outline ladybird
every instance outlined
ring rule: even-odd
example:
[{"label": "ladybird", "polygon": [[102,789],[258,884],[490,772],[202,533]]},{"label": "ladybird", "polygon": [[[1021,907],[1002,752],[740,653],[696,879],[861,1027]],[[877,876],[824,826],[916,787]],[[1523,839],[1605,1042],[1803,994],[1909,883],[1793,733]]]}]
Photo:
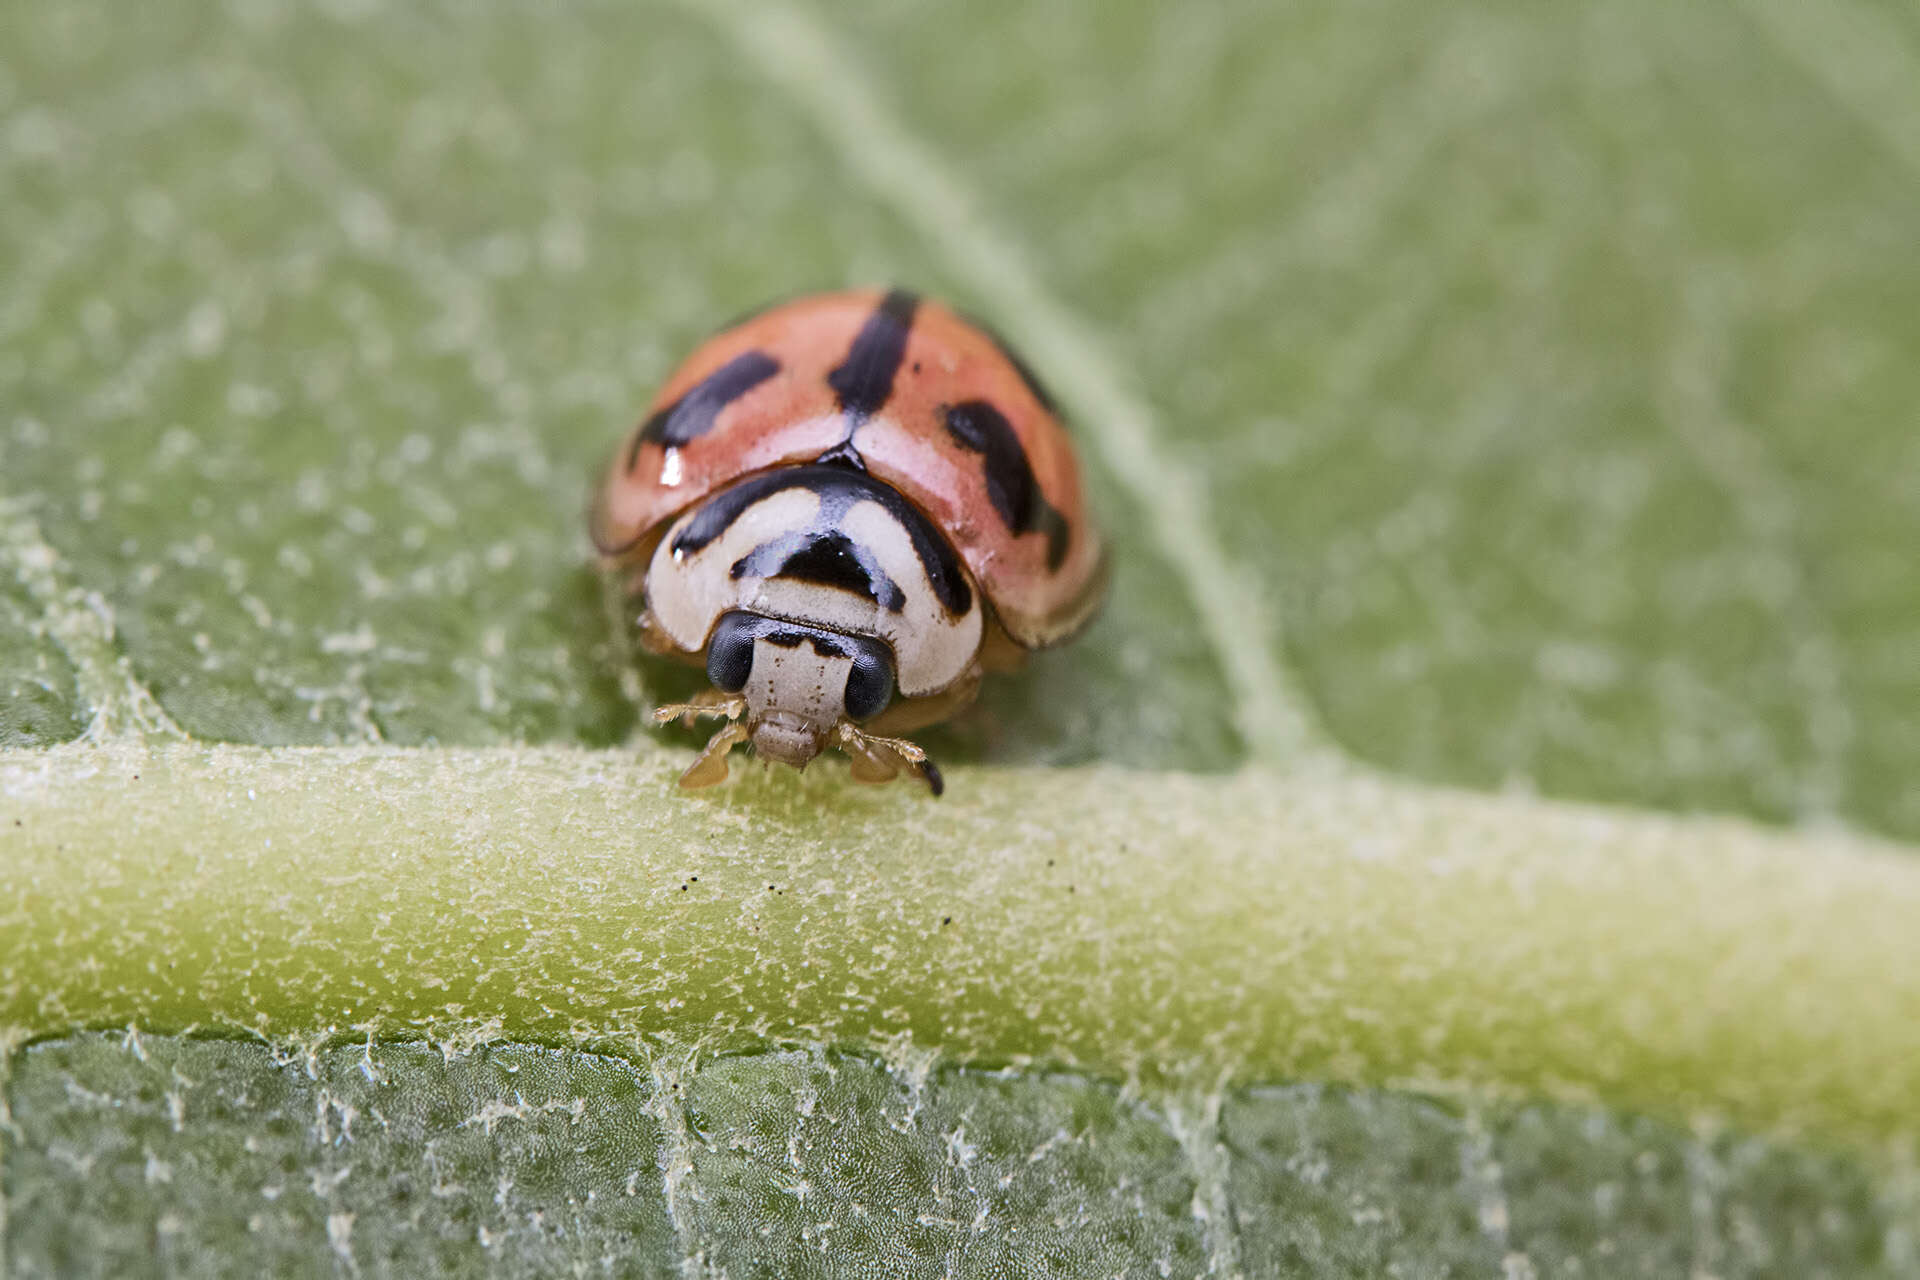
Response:
[{"label": "ladybird", "polygon": [[944,306],[900,289],[837,292],[800,298],[764,310],[705,342],[678,368],[613,458],[589,522],[605,566],[626,571],[633,594],[645,597],[637,631],[644,648],[704,666],[712,685],[689,702],[657,708],[658,722],[726,719],[680,781],[690,789],[723,781],[731,748],[749,740],[758,755],[800,767],[831,745],[848,755],[856,780],[883,783],[907,772],[941,794],[941,774],[921,748],[899,736],[948,718],[974,700],[984,672],[1016,668],[1027,651],[1068,641],[1090,621],[1105,594],[1106,558],[1102,538],[1089,517],[1075,451],[1052,400],[1026,364],[988,330]]}]

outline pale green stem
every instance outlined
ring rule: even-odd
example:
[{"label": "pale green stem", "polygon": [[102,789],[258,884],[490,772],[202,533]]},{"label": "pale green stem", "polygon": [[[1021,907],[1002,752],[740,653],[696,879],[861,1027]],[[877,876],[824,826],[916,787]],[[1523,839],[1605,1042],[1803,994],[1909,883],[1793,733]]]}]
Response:
[{"label": "pale green stem", "polygon": [[957,769],[941,802],[910,788],[858,789],[835,767],[761,775],[694,797],[672,787],[683,758],[667,751],[304,749],[128,745],[0,754],[0,1026],[42,1035],[75,1026],[231,1027],[268,1034],[457,1032],[607,1043],[656,1039],[718,1048],[768,1037],[867,1043],[894,1037],[976,1063],[1043,1059],[1172,1089],[1303,1078],[1576,1097],[1676,1117],[1709,1114],[1755,1128],[1861,1141],[1913,1133],[1920,1117],[1920,862],[1896,847],[1842,834],[1784,833],[1733,820],[1683,819],[1351,777]]}]

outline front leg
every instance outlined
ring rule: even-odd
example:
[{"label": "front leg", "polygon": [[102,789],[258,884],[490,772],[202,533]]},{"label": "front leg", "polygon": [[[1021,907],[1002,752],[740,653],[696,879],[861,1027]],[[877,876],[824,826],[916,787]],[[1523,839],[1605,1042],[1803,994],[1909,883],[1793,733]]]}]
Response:
[{"label": "front leg", "polygon": [[849,722],[842,721],[837,727],[834,740],[853,761],[853,777],[861,782],[885,782],[896,776],[899,768],[904,768],[922,780],[936,798],[944,793],[944,780],[938,768],[922,748],[904,739],[884,737],[867,733]]},{"label": "front leg", "polygon": [[714,785],[725,780],[729,771],[727,758],[733,747],[750,736],[750,732],[744,724],[734,721],[722,727],[711,739],[694,762],[682,775],[679,785],[685,789],[698,789]]},{"label": "front leg", "polygon": [[698,717],[722,717],[736,722],[746,709],[746,697],[739,693],[729,693],[711,687],[702,690],[687,702],[660,705],[652,713],[655,722],[664,725],[678,719],[685,727],[692,727]]},{"label": "front leg", "polygon": [[837,737],[838,746],[851,760],[851,775],[856,782],[878,784],[891,781],[898,777],[902,762],[895,754],[883,747],[869,744],[860,734],[847,732],[848,726],[843,725]]}]

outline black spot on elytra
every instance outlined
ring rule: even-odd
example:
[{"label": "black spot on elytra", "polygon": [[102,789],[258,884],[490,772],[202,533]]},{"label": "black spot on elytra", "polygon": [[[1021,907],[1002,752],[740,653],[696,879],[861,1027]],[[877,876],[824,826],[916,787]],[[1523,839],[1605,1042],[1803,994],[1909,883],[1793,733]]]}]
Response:
[{"label": "black spot on elytra", "polygon": [[907,598],[868,549],[857,544],[838,531],[805,530],[792,533],[761,545],[731,566],[730,574],[736,580],[749,575],[767,578],[793,579],[838,588],[869,598],[892,612],[903,611]]},{"label": "black spot on elytra", "polygon": [[888,291],[860,329],[842,363],[829,374],[827,380],[837,397],[840,410],[857,421],[868,417],[884,405],[891,393],[919,301],[918,296],[910,291],[895,289]]},{"label": "black spot on elytra", "polygon": [[944,408],[944,423],[951,438],[962,448],[982,455],[987,494],[998,515],[1015,535],[1040,531],[1048,541],[1047,563],[1050,570],[1058,570],[1068,552],[1070,529],[1062,514],[1047,502],[1038,485],[1027,455],[1013,427],[994,406],[984,401],[970,401]]},{"label": "black spot on elytra", "polygon": [[803,488],[817,495],[821,505],[815,529],[831,529],[856,502],[870,499],[883,507],[907,532],[915,552],[940,603],[956,618],[972,609],[972,592],[958,557],[948,540],[925,516],[894,489],[859,471],[839,466],[812,464],[775,469],[742,481],[707,500],[671,543],[675,555],[694,554],[722,535],[750,506],[788,488]]},{"label": "black spot on elytra", "polygon": [[741,353],[713,372],[676,400],[649,417],[636,433],[628,453],[627,470],[631,471],[636,464],[642,444],[650,441],[669,447],[682,447],[710,431],[718,415],[727,405],[773,376],[780,368],[778,360],[758,350]]}]

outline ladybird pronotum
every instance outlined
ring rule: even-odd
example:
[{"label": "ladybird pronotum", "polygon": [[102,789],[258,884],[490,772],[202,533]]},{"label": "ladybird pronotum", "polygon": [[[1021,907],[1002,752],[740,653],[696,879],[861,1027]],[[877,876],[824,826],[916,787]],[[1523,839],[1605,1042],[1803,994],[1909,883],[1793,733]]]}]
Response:
[{"label": "ladybird pronotum", "polygon": [[677,369],[613,459],[591,516],[592,536],[607,565],[624,569],[644,604],[637,627],[647,649],[704,665],[712,685],[689,702],[657,708],[659,722],[708,716],[726,720],[680,781],[695,788],[724,780],[730,749],[745,741],[766,758],[801,767],[830,745],[848,754],[856,780],[886,782],[907,771],[941,793],[941,774],[920,748],[898,736],[948,718],[973,700],[984,672],[1012,669],[1028,650],[1065,642],[1089,622],[1105,590],[1105,547],[1087,512],[1077,458],[1051,399],[1027,366],[990,332],[941,305],[898,289],[837,292],[793,300],[757,314],[704,343]]}]

